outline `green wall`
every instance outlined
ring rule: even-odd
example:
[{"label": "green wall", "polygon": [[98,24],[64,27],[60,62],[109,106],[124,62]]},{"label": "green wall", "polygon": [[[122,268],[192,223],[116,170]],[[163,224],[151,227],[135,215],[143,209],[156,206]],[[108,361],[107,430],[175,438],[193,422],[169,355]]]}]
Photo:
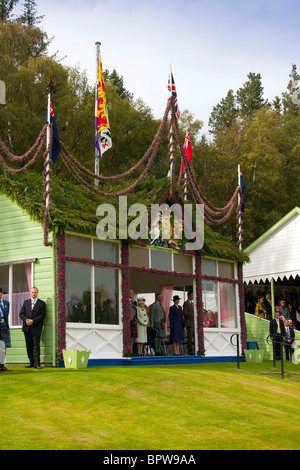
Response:
[{"label": "green wall", "polygon": [[[250,314],[245,314],[246,319],[247,341],[255,341],[258,343],[259,349],[264,351],[264,359],[269,360],[273,360],[273,350],[272,346],[267,343],[266,339],[269,335],[269,321],[260,318]],[[295,330],[295,339],[300,340],[300,332]],[[285,351],[283,351],[283,356],[285,359]],[[300,341],[297,341],[298,345],[300,345]]]},{"label": "green wall", "polygon": [[[56,293],[54,272],[55,270],[55,248],[44,246],[44,238],[43,227],[38,223],[30,219],[29,215],[7,197],[0,194],[0,263],[37,258],[33,265],[33,285],[39,289],[39,298],[45,301],[47,306],[47,310],[41,342],[41,362],[55,365],[56,347],[56,338],[55,291]],[[11,327],[12,348],[7,349],[6,363],[28,363],[28,358],[26,352],[24,337],[20,327]],[[48,241],[52,241],[52,236],[50,233]]]}]

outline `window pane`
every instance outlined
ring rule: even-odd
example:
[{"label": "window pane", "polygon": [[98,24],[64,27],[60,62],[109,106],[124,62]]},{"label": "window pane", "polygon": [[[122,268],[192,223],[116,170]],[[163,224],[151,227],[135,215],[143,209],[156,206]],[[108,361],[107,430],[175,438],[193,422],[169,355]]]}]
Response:
[{"label": "window pane", "polygon": [[66,256],[72,256],[80,258],[91,258],[91,239],[69,235],[66,235],[65,240],[65,250]]},{"label": "window pane", "polygon": [[115,243],[106,241],[98,240],[94,240],[94,259],[96,260],[109,262],[118,263],[119,261],[119,243]]},{"label": "window pane", "polygon": [[202,258],[202,274],[204,275],[211,276],[215,276],[217,275],[216,262],[217,261],[213,260]]},{"label": "window pane", "polygon": [[4,294],[8,294],[9,290],[9,266],[5,265],[7,266],[0,266],[0,286],[3,290]]},{"label": "window pane", "polygon": [[82,264],[70,263],[66,262],[66,302],[67,320],[68,322],[83,323],[91,323],[91,267]]},{"label": "window pane", "polygon": [[174,253],[174,269],[176,272],[189,273],[193,273],[193,257],[188,255],[178,254]]},{"label": "window pane", "polygon": [[19,316],[20,311],[24,301],[30,298],[31,276],[32,263],[28,263],[26,264],[15,264],[12,266],[13,272],[12,300],[11,310],[11,326],[17,326],[22,325],[22,321]]},{"label": "window pane", "polygon": [[233,279],[234,277],[234,265],[233,263],[223,262],[219,261],[218,263],[219,275],[220,277],[225,278]]},{"label": "window pane", "polygon": [[129,264],[132,266],[143,267],[148,268],[149,266],[149,250],[145,248],[139,247],[130,247],[129,252]]},{"label": "window pane", "polygon": [[13,266],[13,293],[29,292],[29,285],[31,282],[31,264],[16,264],[14,265]]},{"label": "window pane", "polygon": [[115,325],[119,324],[119,300],[118,277],[118,269],[100,268],[96,267],[95,270],[95,323],[102,324],[111,324]]},{"label": "window pane", "polygon": [[151,268],[162,270],[167,270],[172,271],[172,254],[168,252],[157,250],[151,250]]},{"label": "window pane", "polygon": [[236,308],[236,304],[235,287],[233,284],[224,283],[220,282],[220,302],[221,324],[221,328],[237,328]]},{"label": "window pane", "polygon": [[217,283],[212,281],[203,281],[202,285],[203,291],[202,290],[203,306],[203,313],[204,327],[218,327],[218,304],[217,287]]}]

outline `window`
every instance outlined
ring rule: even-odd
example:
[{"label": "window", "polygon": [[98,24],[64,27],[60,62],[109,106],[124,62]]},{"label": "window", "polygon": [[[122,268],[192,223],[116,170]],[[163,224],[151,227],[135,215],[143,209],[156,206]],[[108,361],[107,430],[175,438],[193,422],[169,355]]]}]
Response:
[{"label": "window", "polygon": [[[71,262],[66,262],[66,302],[67,322],[73,323],[119,325],[119,269],[115,268],[92,266],[81,263]],[[108,262],[119,263],[119,258],[120,244],[102,240],[95,240],[83,237],[66,235],[66,255],[82,258],[91,258],[91,253],[93,253],[93,259]]]},{"label": "window", "polygon": [[102,324],[119,324],[119,311],[118,307],[119,303],[118,286],[118,270],[114,269],[100,268],[96,267],[95,270],[95,323]]},{"label": "window", "polygon": [[152,268],[160,270],[167,270],[172,271],[172,254],[173,253],[160,250],[153,250],[155,249],[151,250],[151,268]]},{"label": "window", "polygon": [[[210,280],[203,280],[202,286],[204,327],[209,328],[213,327],[218,328],[228,328],[235,329],[238,325],[237,319],[236,296],[236,287],[233,283]],[[202,274],[204,275],[232,279],[234,278],[234,263],[213,260],[202,258]]]},{"label": "window", "polygon": [[81,264],[66,262],[66,305],[67,321],[77,323],[91,323],[91,267]]},{"label": "window", "polygon": [[119,244],[100,240],[94,240],[93,242],[94,250],[94,254],[93,258],[96,260],[101,260],[101,261],[117,263],[119,262]]},{"label": "window", "polygon": [[9,317],[10,327],[22,325],[22,321],[19,316],[20,311],[24,301],[25,300],[30,298],[30,289],[32,286],[32,262],[24,263],[19,263],[0,266],[0,287],[2,287],[4,294],[3,298],[10,302],[10,319]]},{"label": "window", "polygon": [[212,281],[208,281],[204,280],[202,284],[203,316],[203,323],[204,327],[218,327],[218,287],[216,282]]}]

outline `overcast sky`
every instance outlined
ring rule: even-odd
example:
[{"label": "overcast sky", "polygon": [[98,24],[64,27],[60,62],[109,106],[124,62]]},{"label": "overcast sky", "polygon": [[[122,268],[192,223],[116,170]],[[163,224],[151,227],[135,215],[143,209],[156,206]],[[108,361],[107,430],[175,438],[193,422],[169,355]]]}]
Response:
[{"label": "overcast sky", "polygon": [[168,97],[167,81],[171,63],[176,85],[180,110],[187,109],[204,122],[204,132],[208,130],[208,120],[213,108],[227,93],[229,89],[237,90],[246,81],[248,72],[261,73],[266,99],[272,99],[286,90],[293,62],[300,68],[299,28],[300,0],[89,0],[37,0],[38,15],[45,15],[40,27],[46,31],[49,37],[54,36],[48,52],[53,53],[58,51],[58,57],[63,58],[63,64],[73,66],[79,65],[81,70],[86,70],[91,84],[95,83],[96,71],[96,56],[95,41],[101,42],[101,52],[103,67],[112,71],[114,67],[123,76],[125,87],[134,94],[134,99],[141,98],[151,108],[156,119],[163,116]]}]

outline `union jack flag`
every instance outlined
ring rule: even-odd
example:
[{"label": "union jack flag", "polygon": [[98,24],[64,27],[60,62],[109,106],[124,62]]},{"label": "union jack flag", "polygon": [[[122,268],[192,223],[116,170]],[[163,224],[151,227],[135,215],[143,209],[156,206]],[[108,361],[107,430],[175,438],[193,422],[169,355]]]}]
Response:
[{"label": "union jack flag", "polygon": [[168,83],[168,89],[171,93],[174,98],[175,110],[177,118],[178,120],[180,116],[180,112],[178,104],[177,95],[174,78],[172,72],[169,74]]}]

